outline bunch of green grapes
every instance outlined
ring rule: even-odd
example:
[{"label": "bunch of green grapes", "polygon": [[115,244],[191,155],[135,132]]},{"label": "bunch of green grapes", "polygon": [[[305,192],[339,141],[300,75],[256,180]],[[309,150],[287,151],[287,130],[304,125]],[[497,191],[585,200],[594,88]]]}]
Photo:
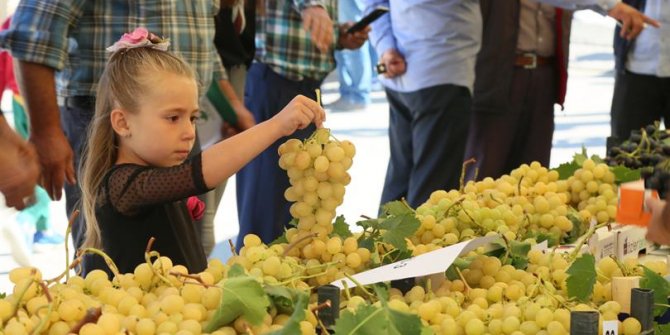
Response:
[{"label": "bunch of green grapes", "polygon": [[[65,282],[46,285],[42,280],[40,271],[34,268],[18,268],[11,271],[9,277],[15,285],[12,293],[0,301],[0,330],[6,334],[27,334],[34,333],[55,335],[68,334],[80,327],[79,334],[86,335],[131,333],[140,335],[161,333],[180,334],[200,334],[212,318],[221,301],[222,289],[214,284],[226,276],[228,267],[217,260],[210,261],[206,270],[197,274],[191,274],[181,265],[173,265],[168,257],[160,257],[151,264],[145,263],[138,265],[132,273],[118,274],[111,281],[105,272],[98,270],[91,271],[86,277],[72,276]],[[270,308],[261,325],[251,325],[241,317],[230,324],[212,333],[218,335],[248,333],[260,334],[281,329],[291,316]],[[307,310],[307,318],[301,325],[302,334],[313,334],[317,323],[313,313]],[[99,316],[94,316],[89,313],[91,309],[99,309]]]},{"label": "bunch of green grapes", "polygon": [[602,163],[596,164],[592,159],[587,159],[582,163],[582,167],[576,171],[567,181],[568,187],[567,191],[570,197],[570,204],[579,210],[580,215],[584,221],[590,221],[592,217],[599,223],[613,222],[616,216],[618,199],[616,186],[614,185],[615,177],[606,164]]},{"label": "bunch of green grapes", "polygon": [[[300,239],[309,234],[313,234],[317,238],[324,242],[328,239],[328,235],[333,231],[332,222],[336,215],[336,209],[343,201],[346,186],[350,183],[351,178],[348,171],[352,164],[355,153],[355,147],[349,140],[339,141],[333,138],[328,129],[323,128],[317,130],[312,136],[303,142],[297,139],[291,139],[279,146],[279,166],[287,172],[291,186],[285,191],[285,197],[289,202],[293,202],[290,208],[290,213],[297,221],[297,228],[299,233],[291,236],[296,239]],[[296,241],[289,238],[289,243]]]},{"label": "bunch of green grapes", "polygon": [[478,182],[471,181],[465,184],[462,191],[455,190],[433,192],[428,200],[417,208],[416,213],[422,225],[411,239],[414,255],[476,237],[494,233],[503,235],[509,240],[522,239],[528,235],[540,233],[551,234],[559,240],[572,230],[574,223],[568,218],[569,206],[569,198],[566,193],[569,185],[564,181],[558,180],[559,174],[544,167],[534,161],[531,165],[523,164],[508,175],[504,175],[497,179],[486,178]]}]

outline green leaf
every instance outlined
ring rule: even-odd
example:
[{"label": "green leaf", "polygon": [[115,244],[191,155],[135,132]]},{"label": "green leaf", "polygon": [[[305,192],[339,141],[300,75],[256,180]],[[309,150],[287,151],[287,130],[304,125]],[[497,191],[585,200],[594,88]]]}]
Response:
[{"label": "green leaf", "polygon": [[563,244],[571,244],[575,242],[585,233],[584,229],[584,225],[578,212],[570,207],[568,214],[565,216],[573,223],[573,228],[564,239]]},{"label": "green leaf", "polygon": [[654,325],[655,334],[658,335],[670,335],[670,323],[664,324],[662,324],[655,322]]},{"label": "green leaf", "polygon": [[223,288],[221,302],[214,315],[203,331],[209,333],[229,324],[240,316],[244,316],[247,321],[253,325],[257,325],[263,322],[268,307],[270,303],[268,298],[260,284],[255,278],[244,275],[224,279],[217,285]]},{"label": "green leaf", "polygon": [[661,276],[655,272],[645,266],[642,266],[644,271],[643,275],[640,281],[640,288],[652,289],[654,292],[654,300],[655,304],[654,311],[654,315],[657,316],[662,315],[668,308],[664,306],[659,306],[658,304],[668,305],[668,297],[670,294],[670,283]]},{"label": "green leaf", "polygon": [[394,250],[388,253],[382,260],[382,264],[388,264],[397,262],[401,260],[407,259],[412,257],[412,251],[408,249],[404,250],[394,249]]},{"label": "green leaf", "polygon": [[333,225],[333,231],[330,236],[330,237],[337,236],[342,237],[340,238],[344,239],[353,235],[349,228],[349,226],[346,222],[344,216],[340,215],[336,219]]},{"label": "green leaf", "polygon": [[615,184],[619,184],[627,182],[639,180],[641,177],[641,170],[637,169],[633,170],[629,168],[624,166],[618,165],[619,166],[610,167],[610,171],[615,175]]},{"label": "green leaf", "polygon": [[582,145],[582,149],[581,153],[577,153],[573,155],[573,161],[581,166],[586,159],[588,159],[588,154],[587,154],[585,146]]},{"label": "green leaf", "polygon": [[380,225],[381,229],[385,230],[382,234],[382,240],[386,243],[390,244],[402,251],[407,250],[407,244],[405,239],[415,233],[420,226],[420,222],[412,213],[391,217],[383,221]]},{"label": "green leaf", "polygon": [[513,239],[510,243],[510,255],[516,257],[525,258],[528,254],[531,249],[531,244],[528,242],[522,242],[514,240]]},{"label": "green leaf", "polygon": [[370,229],[379,229],[379,224],[380,220],[378,219],[369,219],[365,220],[359,221],[355,224],[361,227],[365,230]]},{"label": "green leaf", "polygon": [[568,274],[567,281],[568,298],[575,298],[582,302],[587,302],[593,293],[593,290],[596,279],[595,259],[593,255],[589,254],[583,254],[575,260],[566,272]]},{"label": "green leaf", "polygon": [[301,333],[300,326],[301,321],[305,320],[306,316],[305,310],[309,299],[306,294],[300,294],[294,308],[292,315],[289,319],[280,330],[278,330],[268,333],[268,335],[288,335],[299,334]]},{"label": "green leaf", "polygon": [[594,154],[595,155],[591,155],[591,160],[592,160],[597,164],[605,163],[604,159],[599,156]]},{"label": "green leaf", "polygon": [[[417,315],[401,312],[391,309],[385,299],[380,299],[381,307],[376,307],[373,305],[361,304],[354,313],[346,309],[340,316],[336,322],[334,329],[336,335],[376,335],[380,334],[399,335],[414,335],[431,334],[429,333],[424,333],[423,326],[420,319]],[[375,288],[380,297],[379,290],[376,286]]]},{"label": "green leaf", "polygon": [[294,300],[295,301],[301,296],[305,293],[299,290],[283,286],[268,285],[264,286],[264,290],[270,299],[272,304],[276,307],[278,311],[284,314],[290,314],[294,312],[295,305]]},{"label": "green leaf", "polygon": [[239,264],[235,264],[228,270],[227,274],[227,278],[230,278],[242,276],[246,276],[246,273],[244,267]]},{"label": "green leaf", "polygon": [[0,299],[5,299],[7,295],[5,292],[1,292],[0,295]]},{"label": "green leaf", "polygon": [[557,168],[553,169],[559,173],[559,179],[562,180],[568,179],[571,175],[572,176],[581,166],[574,161],[566,163],[560,164]]},{"label": "green leaf", "polygon": [[365,235],[361,235],[361,236],[358,240],[358,246],[362,248],[365,248],[371,251],[371,253],[375,251],[375,242],[373,238],[371,237],[365,237]]},{"label": "green leaf", "polygon": [[286,233],[284,231],[284,234],[283,234],[270,243],[270,246],[278,244],[288,243],[288,241],[286,237]]},{"label": "green leaf", "polygon": [[414,212],[412,208],[408,206],[405,202],[401,201],[392,201],[387,203],[382,206],[382,210],[385,214],[385,216],[398,216],[406,214],[413,214]]}]

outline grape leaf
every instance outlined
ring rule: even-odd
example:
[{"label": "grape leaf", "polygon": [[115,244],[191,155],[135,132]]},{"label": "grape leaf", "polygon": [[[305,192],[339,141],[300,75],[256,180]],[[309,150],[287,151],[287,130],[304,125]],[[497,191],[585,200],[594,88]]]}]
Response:
[{"label": "grape leaf", "polygon": [[5,292],[1,292],[0,295],[0,299],[5,299],[7,295]]},{"label": "grape leaf", "polygon": [[218,284],[222,289],[222,295],[220,304],[209,323],[203,330],[203,332],[210,333],[234,321],[237,317],[242,316],[251,324],[256,325],[262,323],[270,302],[262,287],[257,280],[246,275],[240,275],[235,277],[224,279]]},{"label": "grape leaf", "polygon": [[573,155],[573,161],[576,163],[581,166],[582,165],[584,161],[588,159],[588,155],[586,149],[584,145],[582,145],[582,149],[581,153],[577,153]]},{"label": "grape leaf", "polygon": [[655,304],[654,309],[654,315],[657,316],[664,314],[668,308],[665,306],[659,306],[658,304],[668,305],[668,297],[670,294],[670,283],[661,276],[655,272],[645,266],[642,266],[644,271],[642,278],[640,280],[640,288],[652,289],[654,293],[654,300]]},{"label": "grape leaf", "polygon": [[276,307],[279,312],[285,314],[289,314],[293,313],[296,305],[295,301],[302,295],[305,293],[299,290],[283,286],[267,285],[263,289],[270,299],[271,303]]},{"label": "grape leaf", "polygon": [[[423,327],[418,315],[401,312],[389,308],[387,301],[382,298],[380,307],[362,303],[354,313],[346,309],[340,316],[336,322],[334,329],[336,335],[376,335],[380,334],[399,335],[420,335],[424,334]],[[377,295],[380,296],[378,289],[376,287]]]},{"label": "grape leaf", "polygon": [[570,208],[568,214],[565,216],[573,223],[573,228],[564,239],[564,244],[571,244],[578,240],[585,232],[584,229],[584,225],[578,212],[571,207]]},{"label": "grape leaf", "polygon": [[636,169],[634,170],[624,166],[618,166],[610,167],[610,171],[615,175],[615,184],[619,184],[627,182],[639,180],[641,177],[641,169]]},{"label": "grape leaf", "polygon": [[369,229],[370,228],[374,229],[378,229],[380,220],[378,219],[369,219],[365,220],[359,221],[355,224],[361,227],[365,230]]},{"label": "grape leaf", "polygon": [[568,298],[575,298],[582,302],[587,302],[593,293],[594,286],[596,279],[595,259],[593,255],[589,254],[583,254],[576,259],[566,272],[568,274],[567,281]]},{"label": "grape leaf", "polygon": [[368,249],[372,253],[374,253],[375,249],[375,242],[374,238],[370,237],[365,237],[365,235],[361,235],[361,236],[358,240],[358,245],[360,248],[364,248]]},{"label": "grape leaf", "polygon": [[413,214],[414,212],[412,208],[407,205],[405,201],[392,201],[383,205],[382,208],[383,213],[385,213],[385,216],[398,216],[406,214]]},{"label": "grape leaf", "polygon": [[385,230],[382,234],[382,240],[386,243],[390,244],[402,251],[407,250],[407,244],[405,239],[415,233],[420,226],[419,220],[411,213],[397,216],[393,216],[381,222],[380,227],[381,229]]},{"label": "grape leaf", "polygon": [[286,232],[283,233],[285,234],[283,234],[270,243],[270,246],[278,244],[288,243],[287,237],[286,236]]},{"label": "grape leaf", "polygon": [[299,334],[301,333],[300,326],[301,321],[305,320],[306,316],[305,310],[307,306],[308,298],[307,294],[300,294],[296,303],[291,317],[287,321],[281,329],[268,333],[268,335],[288,335]]},{"label": "grape leaf", "polygon": [[559,179],[562,180],[568,179],[571,176],[580,168],[581,168],[581,165],[577,164],[577,163],[573,161],[571,162],[560,164],[557,168],[551,169],[557,171],[559,174]]},{"label": "grape leaf", "polygon": [[655,321],[654,326],[655,334],[658,335],[670,335],[670,323],[664,324],[656,323]]},{"label": "grape leaf", "polygon": [[227,272],[227,276],[225,277],[229,278],[241,276],[245,276],[246,275],[244,267],[239,264],[234,264]]},{"label": "grape leaf", "polygon": [[349,228],[349,227],[345,220],[344,216],[340,215],[336,219],[333,225],[333,231],[330,235],[330,237],[337,236],[341,237],[343,239],[349,237],[353,235]]}]

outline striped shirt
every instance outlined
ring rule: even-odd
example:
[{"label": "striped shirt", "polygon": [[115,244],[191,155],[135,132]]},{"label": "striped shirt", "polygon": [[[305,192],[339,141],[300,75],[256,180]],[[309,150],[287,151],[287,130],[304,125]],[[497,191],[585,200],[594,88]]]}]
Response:
[{"label": "striped shirt", "polygon": [[[207,88],[213,79],[225,78],[222,64],[213,43],[215,30],[214,17],[219,8],[219,0],[192,0],[186,1],[164,0],[29,0],[20,2],[12,20],[11,29],[0,34],[0,46],[10,50],[14,59],[46,65],[57,70],[56,76],[57,94],[64,97],[75,96],[91,96],[95,94],[98,81],[104,69],[108,54],[105,49],[119,39],[124,33],[132,31],[138,27],[145,27],[151,32],[170,39],[170,50],[181,57],[196,70],[200,87]],[[200,90],[203,95],[205,90]]]},{"label": "striped shirt", "polygon": [[[279,74],[289,79],[299,81],[306,78],[314,80],[322,80],[335,68],[334,51],[338,37],[337,12],[337,0],[263,0],[257,8],[256,29],[256,60],[266,64]],[[320,6],[326,9],[334,24],[335,37],[329,53],[323,53],[312,43],[309,32],[304,29],[301,14],[303,9],[310,6]]]}]

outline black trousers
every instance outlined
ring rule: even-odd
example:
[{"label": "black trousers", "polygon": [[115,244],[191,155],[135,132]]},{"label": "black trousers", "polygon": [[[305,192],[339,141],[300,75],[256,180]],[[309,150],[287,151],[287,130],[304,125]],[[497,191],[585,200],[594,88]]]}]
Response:
[{"label": "black trousers", "polygon": [[630,132],[635,129],[639,129],[656,121],[663,119],[666,129],[670,128],[670,78],[662,78],[654,76],[637,74],[627,71],[622,73],[618,73],[616,77],[611,109],[611,135],[617,142],[625,140],[630,136]]},{"label": "black trousers", "polygon": [[438,190],[448,190],[458,188],[469,124],[471,103],[471,92],[465,87],[446,84],[423,89],[415,92],[404,93],[386,89],[386,92],[390,107],[389,131],[390,155],[385,182],[382,194],[381,203],[405,198],[414,209],[427,200],[432,192]]},{"label": "black trousers", "polygon": [[498,178],[525,163],[529,164],[533,161],[539,161],[545,168],[549,166],[554,128],[554,104],[556,100],[556,76],[553,66],[542,66],[535,69],[515,68],[510,89],[509,106],[500,106],[499,110],[483,111],[473,111],[471,127],[466,150],[466,159],[475,158],[477,162],[467,168],[467,180],[476,179],[481,180],[487,177]]}]

